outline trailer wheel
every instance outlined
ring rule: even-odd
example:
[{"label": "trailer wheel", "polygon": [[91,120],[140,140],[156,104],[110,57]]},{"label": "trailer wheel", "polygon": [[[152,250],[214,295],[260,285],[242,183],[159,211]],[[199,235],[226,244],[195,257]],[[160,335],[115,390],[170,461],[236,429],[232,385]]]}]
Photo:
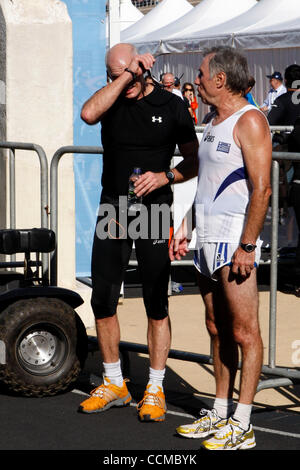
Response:
[{"label": "trailer wheel", "polygon": [[6,308],[0,315],[0,338],[5,344],[5,364],[1,365],[0,377],[11,390],[26,396],[33,396],[38,397],[56,394],[67,389],[70,384],[76,380],[84,364],[87,354],[87,335],[83,324],[76,312],[68,305],[59,299],[41,297],[17,301]]}]

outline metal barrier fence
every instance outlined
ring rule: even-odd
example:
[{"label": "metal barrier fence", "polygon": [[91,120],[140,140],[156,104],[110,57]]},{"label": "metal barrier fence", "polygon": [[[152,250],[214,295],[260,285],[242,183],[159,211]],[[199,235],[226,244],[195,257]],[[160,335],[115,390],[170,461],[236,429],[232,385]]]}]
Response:
[{"label": "metal barrier fence", "polygon": [[[279,167],[278,160],[300,161],[300,154],[294,154],[286,152],[273,152],[272,175],[272,219],[271,252],[270,293],[269,318],[269,344],[268,365],[263,366],[262,373],[273,377],[259,382],[258,390],[292,384],[296,380],[300,380],[300,371],[293,368],[276,367],[276,324],[277,302],[277,270],[278,240],[278,211],[279,189]],[[41,194],[41,226],[48,229],[48,167],[46,154],[41,146],[31,143],[9,142],[0,142],[0,148],[10,149],[10,227],[15,229],[16,213],[15,184],[15,150],[29,150],[37,152],[40,162],[40,172],[41,178],[40,182]],[[62,155],[75,153],[88,154],[102,154],[104,150],[100,147],[86,146],[66,146],[58,149],[52,157],[50,171],[50,206],[51,210],[50,227],[55,233],[57,238],[58,230],[58,165]],[[212,364],[212,356],[182,351],[170,350],[169,357],[192,362]],[[50,257],[50,285],[57,285],[57,247]],[[148,348],[144,345],[125,342],[121,342],[120,347],[124,354],[130,351],[148,353]],[[49,266],[48,255],[43,256],[43,274],[48,275]],[[291,130],[286,127],[276,128],[274,130]]]},{"label": "metal barrier fence", "polygon": [[[50,228],[55,232],[56,236],[56,241],[58,238],[58,168],[59,162],[62,156],[66,154],[72,154],[76,153],[85,154],[103,154],[103,148],[94,146],[65,146],[58,149],[54,154],[51,161],[50,168],[50,205],[51,209],[50,224]],[[50,254],[50,285],[57,285],[57,248]]]},{"label": "metal barrier fence", "polygon": [[[270,294],[269,315],[269,338],[268,365],[263,365],[261,373],[272,377],[270,378],[261,380],[258,385],[257,391],[264,389],[290,385],[300,380],[300,371],[293,368],[281,367],[276,366],[276,325],[277,303],[277,266],[278,244],[278,220],[279,184],[279,165],[278,160],[285,160],[300,161],[300,153],[277,152],[273,152],[272,173],[272,227],[271,250]],[[50,169],[50,196],[51,218],[51,228],[57,235],[58,231],[58,200],[57,196],[58,186],[57,182],[58,178],[58,165],[61,158],[64,154],[80,153],[93,154],[102,154],[104,150],[100,147],[80,146],[67,146],[57,150],[53,156]],[[170,358],[199,363],[212,364],[213,360],[211,355],[205,355],[171,349],[169,355]],[[130,351],[144,353],[148,353],[148,347],[144,345],[140,344],[125,342],[121,342],[120,349],[125,356]],[[57,254],[55,250],[51,257],[50,274],[51,284],[56,285],[57,281]],[[92,348],[98,348],[97,340],[94,338],[90,338],[90,344]],[[276,126],[276,130],[287,130],[286,126],[280,129]]]},{"label": "metal barrier fence", "polygon": [[[10,211],[10,228],[12,229],[16,228],[16,197],[15,174],[15,150],[35,151],[38,156],[40,164],[40,195],[41,205],[40,209],[41,213],[41,227],[48,228],[48,164],[46,154],[43,148],[39,145],[33,143],[11,142],[0,142],[0,148],[9,150],[10,159],[9,160],[9,189],[10,205],[9,203]],[[49,268],[49,257],[47,253],[42,254],[43,275],[42,273],[44,279],[48,278]],[[15,255],[12,255],[11,259],[15,261]],[[16,262],[15,267],[18,267]],[[22,267],[22,262],[19,267]]]},{"label": "metal barrier fence", "polygon": [[[279,126],[275,125],[277,126],[270,126],[270,129],[271,133],[277,132],[290,132],[293,130],[293,126]],[[199,126],[195,126],[196,133],[202,133],[204,130],[206,126],[201,126],[201,125]]]}]

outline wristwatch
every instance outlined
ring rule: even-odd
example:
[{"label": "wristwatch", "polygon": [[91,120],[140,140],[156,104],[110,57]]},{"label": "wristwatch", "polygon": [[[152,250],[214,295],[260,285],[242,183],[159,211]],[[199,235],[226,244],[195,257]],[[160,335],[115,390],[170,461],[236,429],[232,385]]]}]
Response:
[{"label": "wristwatch", "polygon": [[136,73],[129,69],[130,68],[125,68],[124,70],[128,72],[132,75],[133,80],[136,80],[137,78],[137,77]]},{"label": "wristwatch", "polygon": [[249,243],[243,244],[245,243],[240,243],[241,248],[248,253],[250,253],[254,251],[256,247],[256,245]]},{"label": "wristwatch", "polygon": [[169,184],[172,184],[174,181],[175,177],[174,173],[170,170],[169,170],[165,172],[167,178],[169,182]]}]

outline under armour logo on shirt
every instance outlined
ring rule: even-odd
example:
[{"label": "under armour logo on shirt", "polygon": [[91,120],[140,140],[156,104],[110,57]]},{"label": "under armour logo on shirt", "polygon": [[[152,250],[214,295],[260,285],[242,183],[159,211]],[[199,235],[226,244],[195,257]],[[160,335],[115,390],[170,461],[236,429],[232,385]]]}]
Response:
[{"label": "under armour logo on shirt", "polygon": [[152,116],[152,121],[153,123],[157,121],[160,123],[162,123],[162,117],[161,116],[157,117],[156,116]]}]

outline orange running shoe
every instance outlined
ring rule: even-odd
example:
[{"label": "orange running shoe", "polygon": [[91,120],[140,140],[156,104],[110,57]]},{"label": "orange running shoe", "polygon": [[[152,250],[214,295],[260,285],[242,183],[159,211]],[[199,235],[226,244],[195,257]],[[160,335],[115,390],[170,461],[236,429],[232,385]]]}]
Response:
[{"label": "orange running shoe", "polygon": [[79,411],[86,413],[93,413],[102,412],[114,406],[119,407],[128,405],[132,399],[131,395],[128,390],[125,379],[121,387],[111,383],[108,378],[104,377],[104,382],[98,387],[91,391],[91,396],[80,404]]},{"label": "orange running shoe", "polygon": [[166,412],[166,407],[165,396],[163,392],[161,387],[157,386],[155,389],[153,385],[149,384],[146,389],[143,399],[138,403],[137,408],[140,420],[143,421],[164,421]]}]

